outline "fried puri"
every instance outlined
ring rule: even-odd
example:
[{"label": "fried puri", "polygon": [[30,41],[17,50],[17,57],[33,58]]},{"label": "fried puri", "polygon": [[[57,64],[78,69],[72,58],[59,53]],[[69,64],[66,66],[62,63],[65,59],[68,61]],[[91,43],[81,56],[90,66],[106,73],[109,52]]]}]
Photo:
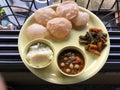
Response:
[{"label": "fried puri", "polygon": [[52,19],[56,17],[56,13],[52,8],[46,7],[45,8],[41,8],[35,11],[34,17],[37,23],[42,24],[40,25],[46,26],[47,22]]},{"label": "fried puri", "polygon": [[27,32],[26,33],[28,38],[30,39],[43,38],[47,37],[48,36],[48,32],[46,28],[46,27],[43,26],[39,24],[35,23],[31,25],[26,29]]},{"label": "fried puri", "polygon": [[64,17],[70,20],[77,16],[79,9],[78,5],[73,1],[66,1],[58,5],[57,9],[56,7],[56,12],[57,16],[62,17]]},{"label": "fried puri", "polygon": [[48,21],[47,26],[48,32],[49,30],[50,35],[56,39],[63,39],[69,36],[70,32],[71,32],[72,26],[71,22],[65,18],[55,18],[53,19]]}]

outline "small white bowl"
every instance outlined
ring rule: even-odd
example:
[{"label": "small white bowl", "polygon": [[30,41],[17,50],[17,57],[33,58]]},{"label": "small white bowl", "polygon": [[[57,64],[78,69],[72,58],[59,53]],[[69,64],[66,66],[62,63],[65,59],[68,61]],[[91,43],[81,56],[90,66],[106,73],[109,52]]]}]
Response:
[{"label": "small white bowl", "polygon": [[[34,68],[38,69],[47,67],[48,66],[52,63],[54,55],[54,51],[53,44],[49,41],[45,39],[36,39],[31,41],[25,46],[25,47],[23,51],[24,59],[25,63],[31,67]],[[36,43],[41,43],[46,45],[47,46],[52,50],[53,54],[53,55],[49,62],[46,63],[48,64],[42,65],[44,64],[40,65],[39,63],[39,66],[34,65],[30,63],[29,62],[27,55],[29,50],[31,46],[36,45],[38,44]]]},{"label": "small white bowl", "polygon": [[[75,46],[67,46],[65,47],[61,50],[59,52],[57,56],[57,67],[60,72],[66,76],[74,77],[79,75],[82,74],[85,69],[86,65],[86,54],[79,48]],[[84,67],[83,68],[79,73],[75,74],[70,74],[66,73],[63,71],[61,69],[58,64],[58,58],[60,54],[64,51],[66,50],[70,50],[79,51],[77,52],[81,53],[82,57],[83,55],[84,61]]]}]

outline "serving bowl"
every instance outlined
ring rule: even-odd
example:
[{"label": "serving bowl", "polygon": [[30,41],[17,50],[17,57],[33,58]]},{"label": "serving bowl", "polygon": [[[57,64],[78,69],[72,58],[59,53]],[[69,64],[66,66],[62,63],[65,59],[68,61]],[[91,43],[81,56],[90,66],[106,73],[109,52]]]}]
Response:
[{"label": "serving bowl", "polygon": [[67,76],[73,77],[81,75],[84,71],[86,66],[86,55],[83,50],[75,46],[67,46],[63,48],[63,50],[62,48],[58,54],[57,59],[56,57],[57,63],[57,67],[59,71],[63,74]]},{"label": "serving bowl", "polygon": [[27,64],[28,65],[33,68],[39,69],[44,68],[48,66],[52,63],[54,55],[54,50],[53,46],[51,42],[45,39],[43,39],[39,38],[41,39],[35,39],[26,44],[25,49],[24,47],[23,53],[25,61]]}]

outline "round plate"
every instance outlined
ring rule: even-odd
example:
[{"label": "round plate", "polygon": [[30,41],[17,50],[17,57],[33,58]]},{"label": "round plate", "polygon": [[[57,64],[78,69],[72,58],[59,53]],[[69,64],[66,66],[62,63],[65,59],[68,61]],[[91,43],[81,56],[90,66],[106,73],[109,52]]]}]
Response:
[{"label": "round plate", "polygon": [[[27,38],[26,32],[26,28],[30,25],[34,23],[35,23],[34,16],[34,14],[33,14],[27,19],[22,28],[20,32],[18,40],[18,44],[19,52],[23,62],[29,70],[40,78],[46,81],[57,84],[72,84],[81,82],[86,80],[92,77],[93,76],[102,68],[106,61],[108,57],[110,48],[110,41],[108,33],[104,25],[100,19],[98,17],[88,10],[87,10],[84,8],[80,7],[80,10],[86,12],[90,15],[90,20],[89,20],[87,25],[83,28],[80,29],[82,30],[74,30],[74,27],[72,30],[69,38],[65,40],[61,41],[55,41],[51,39],[49,39],[53,44],[53,48],[55,49],[54,54],[55,52],[54,57],[56,57],[60,50],[65,46],[76,46],[81,49],[83,50],[83,51],[86,55],[86,67],[81,75],[74,77],[68,77],[60,73],[60,72],[57,68],[56,64],[56,60],[53,61],[51,65],[46,68],[42,69],[35,69],[28,66],[25,62],[24,58],[23,51],[27,43],[31,41]],[[98,27],[102,28],[104,33],[107,33],[107,46],[102,52],[100,56],[97,56],[90,53],[85,50],[83,45],[80,45],[78,41],[79,41],[79,36],[81,35],[85,35],[85,34],[89,29],[91,27]],[[53,6],[48,6],[54,9],[58,6],[56,5],[51,5]]]}]

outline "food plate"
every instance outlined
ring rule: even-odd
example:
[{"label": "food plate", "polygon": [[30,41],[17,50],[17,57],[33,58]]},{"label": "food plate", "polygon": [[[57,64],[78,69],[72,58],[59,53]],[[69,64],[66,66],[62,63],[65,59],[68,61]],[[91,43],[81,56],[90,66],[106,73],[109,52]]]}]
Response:
[{"label": "food plate", "polygon": [[[106,28],[102,22],[98,17],[88,10],[84,8],[80,7],[79,7],[81,11],[87,12],[90,16],[90,18],[87,25],[80,30],[76,30],[72,29],[69,39],[68,39],[61,41],[55,41],[51,39],[47,39],[52,43],[53,43],[53,48],[55,49],[54,53],[54,57],[55,57],[51,65],[46,68],[42,69],[36,69],[28,66],[25,61],[23,53],[24,47],[25,49],[26,44],[28,44],[31,40],[28,39],[26,33],[26,28],[30,25],[34,23],[35,23],[34,17],[33,19],[34,14],[33,14],[27,19],[22,28],[19,35],[18,42],[18,46],[19,52],[23,62],[30,71],[40,78],[46,81],[57,84],[72,84],[81,82],[86,80],[90,78],[96,74],[102,68],[106,61],[108,57],[110,48],[110,41],[108,33],[106,29]],[[62,74],[58,69],[56,64],[57,64],[56,58],[58,53],[59,53],[62,48],[66,47],[68,46],[75,46],[81,49],[86,55],[86,66],[83,72],[79,75],[75,77],[69,77]],[[90,53],[85,50],[84,46],[79,44],[79,36],[81,35],[85,35],[85,34],[89,29],[91,27],[98,27],[102,28],[103,32],[107,34],[107,43],[106,41],[107,46],[105,48],[102,52],[100,56],[97,56]],[[50,7],[54,9],[58,6],[56,5],[52,5],[48,7]]]}]

